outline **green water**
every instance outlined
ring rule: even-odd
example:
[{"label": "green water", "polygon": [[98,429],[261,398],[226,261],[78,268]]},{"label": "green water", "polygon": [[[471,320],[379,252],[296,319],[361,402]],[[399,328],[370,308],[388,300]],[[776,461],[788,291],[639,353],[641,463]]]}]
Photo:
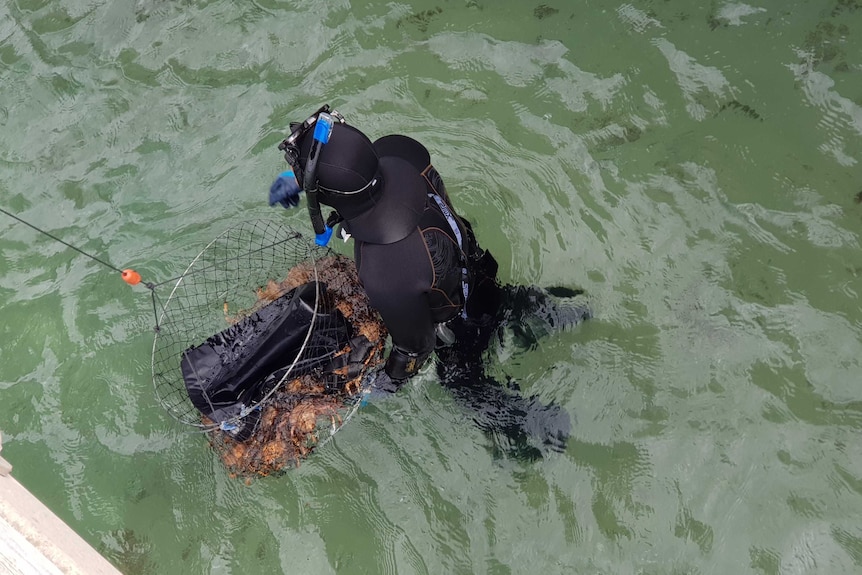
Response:
[{"label": "green water", "polygon": [[150,282],[174,276],[214,234],[235,219],[278,216],[307,230],[306,213],[267,207],[265,190],[284,164],[275,148],[288,126],[328,101],[373,138],[399,131],[425,142],[458,207],[500,262],[503,282],[584,287],[598,317],[574,332],[551,335],[532,351],[501,350],[490,370],[519,381],[524,392],[563,404],[575,421],[566,452],[532,463],[496,457],[488,441],[428,371],[388,402],[365,407],[336,438],[295,471],[248,485],[229,478],[203,439],[171,419],[155,399],[150,370],[154,318],[146,289],[127,287],[112,271],[0,214],[0,431],[16,477],[126,574],[408,574],[837,574],[862,572],[862,342],[860,234],[862,230],[862,4],[857,0],[767,0],[749,3],[667,0],[528,3],[484,0],[427,2],[3,0],[0,6],[0,206],[120,268],[135,267]]}]

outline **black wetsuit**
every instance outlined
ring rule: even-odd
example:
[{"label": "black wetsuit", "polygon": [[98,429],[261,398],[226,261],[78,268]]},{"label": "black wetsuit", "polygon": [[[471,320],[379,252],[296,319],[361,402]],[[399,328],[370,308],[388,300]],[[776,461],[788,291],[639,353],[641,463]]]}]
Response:
[{"label": "black wetsuit", "polygon": [[[559,407],[521,396],[511,385],[504,386],[485,375],[485,353],[497,332],[505,326],[527,334],[538,321],[550,331],[562,324],[575,324],[589,314],[575,309],[562,315],[546,291],[536,287],[500,286],[496,280],[497,262],[478,246],[469,222],[456,215],[426,147],[410,137],[392,133],[373,142],[359,130],[343,122],[316,124],[320,116],[314,116],[300,125],[292,125],[291,136],[280,145],[292,170],[281,175],[270,189],[270,204],[297,205],[300,191],[305,189],[315,229],[321,228],[319,203],[336,209],[329,219],[330,227],[340,221],[348,233],[353,228],[355,244],[355,263],[371,304],[378,310],[393,340],[384,371],[374,373],[374,390],[381,392],[395,391],[422,366],[436,348],[440,383],[453,391],[453,396],[472,411],[478,426],[497,437],[502,436],[519,445],[536,443],[561,448],[569,431],[569,416]],[[330,125],[318,138],[317,127]]]},{"label": "black wetsuit", "polygon": [[[441,384],[451,390],[455,398],[470,411],[476,424],[493,438],[495,447],[519,457],[537,458],[545,448],[562,450],[570,430],[570,416],[558,405],[547,405],[535,398],[523,397],[516,388],[503,386],[485,373],[486,349],[501,328],[510,326],[530,344],[542,334],[527,333],[520,329],[525,318],[539,319],[550,330],[580,322],[590,315],[586,307],[566,309],[557,306],[548,292],[533,286],[500,286],[496,279],[497,261],[477,245],[470,223],[453,212],[442,182],[432,166],[424,170],[429,197],[417,229],[399,242],[385,245],[355,242],[355,259],[360,278],[373,306],[378,310],[392,337],[393,345],[386,371],[394,379],[412,375],[436,348],[438,360],[437,371]],[[446,322],[456,337],[455,345],[442,346],[435,333],[435,324]],[[411,374],[405,374],[391,358],[403,352],[417,360]],[[464,284],[466,280],[468,294],[465,301]]]},{"label": "black wetsuit", "polygon": [[[479,269],[478,262],[491,258],[477,246],[470,225],[456,215],[448,201],[443,183],[432,166],[428,166],[424,171],[428,196],[422,216],[414,231],[398,242],[384,245],[357,241],[355,245],[355,259],[360,278],[373,306],[378,310],[392,338],[394,348],[416,358],[419,367],[434,349],[436,344],[435,325],[449,321],[461,314],[465,303],[465,282],[469,289],[487,279],[488,271]],[[386,372],[394,378],[404,377],[389,365]],[[492,282],[496,271],[495,262],[490,273]],[[450,216],[444,215],[444,208]]]}]

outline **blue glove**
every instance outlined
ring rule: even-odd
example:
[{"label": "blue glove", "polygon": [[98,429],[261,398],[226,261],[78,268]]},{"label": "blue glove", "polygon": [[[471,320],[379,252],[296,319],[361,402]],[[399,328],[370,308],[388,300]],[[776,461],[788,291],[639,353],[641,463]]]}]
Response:
[{"label": "blue glove", "polygon": [[298,206],[299,202],[299,196],[302,191],[292,170],[286,170],[280,174],[276,180],[271,184],[269,195],[269,205],[271,206],[279,202],[284,208],[288,209]]}]

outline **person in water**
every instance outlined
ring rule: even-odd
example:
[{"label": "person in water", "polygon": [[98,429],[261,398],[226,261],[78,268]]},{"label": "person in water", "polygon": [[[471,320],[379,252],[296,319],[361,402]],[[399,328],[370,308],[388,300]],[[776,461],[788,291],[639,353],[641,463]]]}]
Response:
[{"label": "person in water", "polygon": [[[271,185],[269,203],[291,208],[299,204],[300,192],[304,192],[318,244],[325,245],[336,226],[344,237],[354,238],[354,257],[360,281],[388,330],[393,342],[382,372],[377,374],[374,388],[393,393],[418,372],[436,349],[439,381],[470,409],[477,424],[489,434],[505,438],[513,449],[533,457],[541,452],[528,439],[561,450],[570,429],[569,415],[558,406],[541,404],[499,384],[485,374],[483,356],[494,335],[504,326],[515,326],[516,333],[536,337],[523,327],[525,318],[538,319],[546,331],[576,324],[590,316],[587,308],[558,306],[553,296],[573,296],[576,292],[563,289],[552,294],[537,287],[501,286],[497,280],[497,261],[478,245],[470,222],[458,215],[425,146],[406,135],[388,135],[373,141],[326,105],[302,123],[291,124],[291,135],[279,145],[290,167]],[[324,222],[319,204],[330,206],[335,210]]]}]

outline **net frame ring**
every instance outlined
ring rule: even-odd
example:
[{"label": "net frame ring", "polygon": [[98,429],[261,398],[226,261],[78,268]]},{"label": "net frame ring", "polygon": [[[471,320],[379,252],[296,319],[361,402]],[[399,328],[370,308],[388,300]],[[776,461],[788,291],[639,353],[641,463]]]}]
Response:
[{"label": "net frame ring", "polygon": [[[222,261],[245,262],[249,253],[259,257],[267,250],[273,250],[280,244],[293,245],[293,251],[284,250],[279,261],[282,279],[290,270],[301,264],[309,265],[315,286],[313,315],[317,316],[322,296],[318,272],[317,249],[311,239],[279,221],[258,219],[235,223],[216,236],[194,257],[173,285],[157,316],[157,327],[153,341],[152,360],[152,376],[156,398],[165,410],[177,421],[205,432],[237,426],[241,427],[244,419],[256,409],[261,409],[289,378],[311,339],[316,322],[310,322],[301,347],[282,377],[262,398],[243,408],[239,416],[209,425],[202,421],[201,414],[191,403],[181,374],[179,356],[182,350],[201,343],[200,338],[220,331],[218,325],[226,320],[223,303],[211,301],[213,309],[206,318],[172,318],[173,314],[191,313],[186,298],[197,302],[196,279],[203,276],[203,282],[213,282],[207,274],[213,273],[218,263],[208,261],[220,254],[214,252],[236,252],[237,239],[251,237],[252,241],[279,236],[280,240],[263,245],[257,245],[241,254],[227,257],[222,253]],[[216,286],[214,294],[205,289],[211,299],[223,299],[231,292],[239,292],[261,282],[252,282],[242,286]],[[176,332],[181,329],[201,333],[194,336]],[[238,269],[236,275],[249,276]],[[263,274],[275,273],[273,269]],[[266,280],[276,279],[268,276]]]}]

